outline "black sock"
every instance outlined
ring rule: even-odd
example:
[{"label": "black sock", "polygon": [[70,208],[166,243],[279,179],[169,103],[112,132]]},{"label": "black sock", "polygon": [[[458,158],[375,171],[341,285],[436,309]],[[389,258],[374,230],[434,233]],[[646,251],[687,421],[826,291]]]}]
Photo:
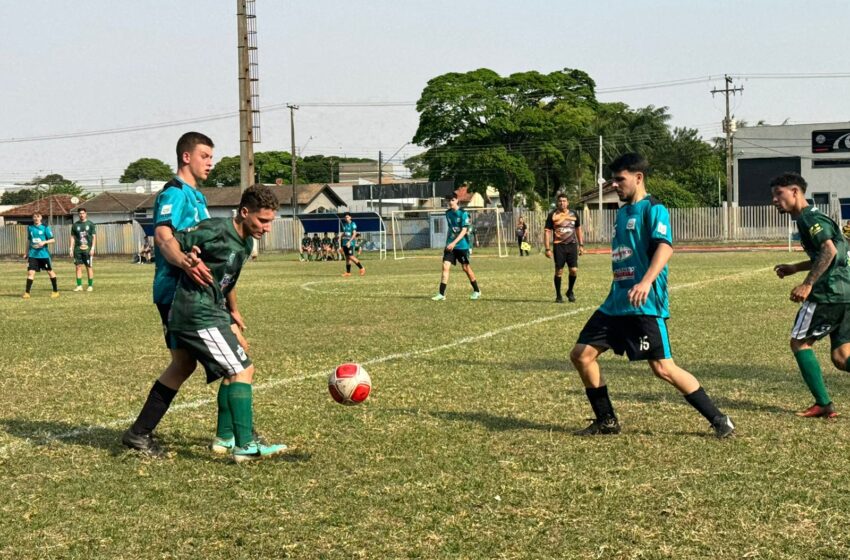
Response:
[{"label": "black sock", "polygon": [[554,283],[555,287],[556,295],[557,298],[561,298],[561,287],[562,279],[561,277],[556,275],[554,278]]},{"label": "black sock", "polygon": [[692,406],[711,423],[714,419],[723,414],[721,412],[716,406],[701,386],[700,388],[693,392],[684,396],[687,402]]},{"label": "black sock", "polygon": [[363,267],[362,264],[358,261],[356,264],[356,266],[360,269],[364,268]]},{"label": "black sock", "polygon": [[440,283],[439,288],[439,292],[441,295],[445,295],[446,287],[447,286],[446,283]]},{"label": "black sock", "polygon": [[585,388],[586,394],[597,420],[602,421],[612,419],[616,420],[616,416],[613,410],[613,407],[608,395],[607,384],[597,388]]},{"label": "black sock", "polygon": [[350,273],[351,269],[351,265],[350,263],[346,263],[346,272],[349,273]]},{"label": "black sock", "polygon": [[477,280],[474,280],[470,281],[472,288],[474,292],[478,292],[480,291],[477,283]]},{"label": "black sock", "polygon": [[33,282],[33,279],[27,279],[26,282],[26,293],[30,293]]},{"label": "black sock", "polygon": [[154,384],[142,409],[137,419],[131,428],[133,432],[139,435],[149,434],[155,429],[167,411],[177,391],[166,386],[157,380]]},{"label": "black sock", "polygon": [[52,286],[54,292],[57,292],[58,290],[57,282],[57,278],[55,277],[51,278],[50,278]]},{"label": "black sock", "polygon": [[572,292],[576,281],[577,276],[573,275],[569,275],[568,280],[568,292]]}]

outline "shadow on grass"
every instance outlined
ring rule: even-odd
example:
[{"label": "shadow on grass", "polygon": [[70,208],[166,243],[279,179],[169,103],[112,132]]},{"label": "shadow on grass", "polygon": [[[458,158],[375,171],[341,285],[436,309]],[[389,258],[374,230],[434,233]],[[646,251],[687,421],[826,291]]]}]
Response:
[{"label": "shadow on grass", "polygon": [[460,411],[430,411],[418,409],[386,409],[391,413],[415,416],[427,416],[442,420],[462,422],[475,422],[480,424],[490,431],[533,430],[564,432],[568,433],[573,431],[561,425],[541,423],[509,416],[500,416],[485,412],[475,411],[464,412]]}]

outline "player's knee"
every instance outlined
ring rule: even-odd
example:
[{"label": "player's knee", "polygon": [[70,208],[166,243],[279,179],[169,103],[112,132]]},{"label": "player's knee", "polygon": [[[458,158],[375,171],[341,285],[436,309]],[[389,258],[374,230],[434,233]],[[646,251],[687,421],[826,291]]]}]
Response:
[{"label": "player's knee", "polygon": [[572,363],[579,370],[593,362],[593,357],[587,350],[587,346],[582,344],[577,344],[572,349],[569,356]]},{"label": "player's knee", "polygon": [[576,276],[577,274],[577,268],[570,268],[569,271],[570,276]]},{"label": "player's knee", "polygon": [[559,278],[563,276],[564,269],[556,269],[555,272],[555,276],[559,277]]},{"label": "player's knee", "polygon": [[650,360],[649,364],[652,371],[655,376],[671,384],[673,380],[673,373],[672,368],[669,367],[664,363],[660,361]]},{"label": "player's knee", "polygon": [[789,344],[792,352],[795,353],[800,351],[809,347],[809,345],[804,340],[791,339]]}]

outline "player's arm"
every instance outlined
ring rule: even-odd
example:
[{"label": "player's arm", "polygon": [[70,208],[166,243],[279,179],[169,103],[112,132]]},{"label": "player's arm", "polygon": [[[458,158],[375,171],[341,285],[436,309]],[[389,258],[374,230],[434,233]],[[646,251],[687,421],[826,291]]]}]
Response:
[{"label": "player's arm", "polygon": [[89,251],[90,256],[94,256],[96,243],[96,239],[97,237],[95,232],[94,234],[93,232],[90,246]]},{"label": "player's arm", "polygon": [[548,259],[552,257],[552,250],[551,245],[553,234],[553,230],[546,228],[544,231],[544,241],[545,255]]},{"label": "player's arm", "polygon": [[669,213],[665,207],[658,205],[652,209],[650,247],[652,254],[649,266],[640,281],[629,290],[628,295],[630,303],[635,307],[640,307],[645,303],[655,280],[667,264],[673,252]]},{"label": "player's arm", "polygon": [[168,262],[172,265],[186,272],[187,276],[199,285],[204,286],[212,283],[212,276],[209,269],[198,256],[196,251],[192,250],[184,253],[181,248],[180,244],[174,235],[174,231],[169,223],[156,226],[154,233],[155,244]]},{"label": "player's arm", "polygon": [[72,258],[73,256],[75,245],[75,237],[73,233],[73,225],[71,228],[70,243],[69,242],[70,247],[69,254]]},{"label": "player's arm", "polygon": [[774,267],[774,271],[780,279],[794,274],[803,271],[811,270],[812,264],[811,259],[806,261],[789,264],[779,264]]},{"label": "player's arm", "polygon": [[243,319],[238,309],[238,305],[235,285],[225,296],[228,309],[232,319],[231,330],[236,337],[238,342],[246,352],[250,349],[249,344],[243,333],[246,327]]},{"label": "player's arm", "polygon": [[448,245],[447,245],[446,249],[450,251],[454,249],[457,243],[465,237],[468,231],[468,229],[465,225],[461,230],[458,236]]},{"label": "player's arm", "polygon": [[583,233],[579,217],[576,212],[575,229],[575,233],[576,237],[579,247],[579,255],[583,254],[583,248],[584,244]]},{"label": "player's arm", "polygon": [[821,244],[819,253],[814,260],[810,261],[810,266],[809,273],[801,284],[792,290],[790,298],[792,301],[799,302],[805,301],[811,292],[813,286],[829,268],[837,254],[837,250],[832,239],[827,239]]}]

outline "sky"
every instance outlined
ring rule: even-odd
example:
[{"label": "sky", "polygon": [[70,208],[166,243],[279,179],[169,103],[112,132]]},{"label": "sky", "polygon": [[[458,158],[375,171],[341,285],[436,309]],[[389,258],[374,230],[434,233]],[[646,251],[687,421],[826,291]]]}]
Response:
[{"label": "sky", "polygon": [[[290,120],[286,102],[303,105],[295,114],[298,153],[377,158],[378,150],[398,161],[422,150],[410,144],[419,120],[414,106],[428,80],[444,73],[489,68],[502,75],[533,70],[546,73],[573,67],[588,72],[600,90],[670,81],[701,79],[679,86],[598,93],[600,101],[622,101],[633,107],[668,106],[673,125],[698,128],[706,139],[719,135],[725,100],[709,90],[723,87],[723,75],[747,76],[733,82],[745,90],[732,99],[735,118],[771,124],[850,121],[850,79],[768,79],[755,77],[766,74],[800,75],[850,73],[845,44],[850,3],[843,1],[737,0],[573,0],[393,0],[256,0],[261,132],[255,151],[290,150]],[[25,181],[54,172],[81,183],[115,182],[130,162],[143,157],[159,158],[174,167],[176,139],[184,132],[196,129],[214,138],[216,158],[239,154],[237,32],[235,0],[142,0],[130,3],[102,0],[0,0],[0,185]],[[403,102],[402,106],[330,107],[310,103]],[[104,133],[115,129],[165,124],[144,130]],[[49,139],[84,132],[95,135]]]}]

